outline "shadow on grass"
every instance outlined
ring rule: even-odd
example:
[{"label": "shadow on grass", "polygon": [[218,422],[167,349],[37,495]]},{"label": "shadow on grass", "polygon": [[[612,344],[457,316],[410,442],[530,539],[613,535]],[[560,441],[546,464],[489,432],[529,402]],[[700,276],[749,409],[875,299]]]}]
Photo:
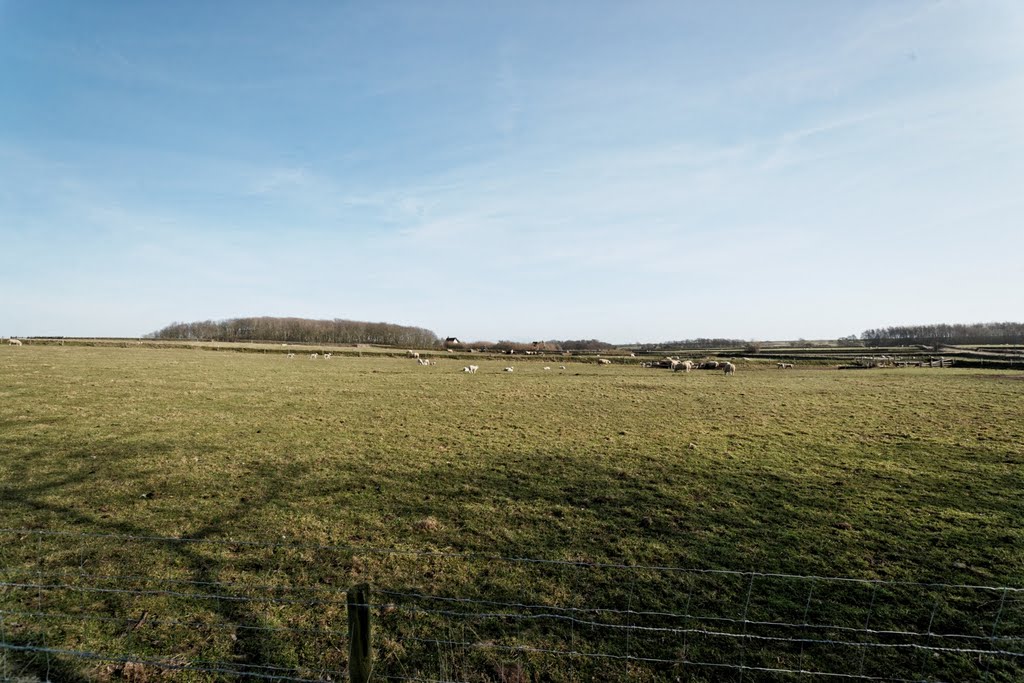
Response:
[{"label": "shadow on grass", "polygon": [[[626,563],[802,573],[849,574],[852,566],[870,574],[875,568],[853,560],[861,554],[918,552],[918,557],[889,558],[908,567],[928,565],[941,580],[952,576],[950,553],[927,546],[942,529],[930,529],[922,517],[889,518],[897,510],[936,509],[998,514],[1004,523],[1024,510],[998,491],[1018,490],[1019,478],[1009,470],[988,471],[983,494],[967,498],[956,495],[965,473],[895,474],[866,461],[857,473],[758,471],[747,462],[724,463],[701,472],[671,471],[672,478],[691,478],[663,487],[664,473],[601,458],[580,469],[577,459],[538,455],[500,456],[460,472],[429,465],[414,482],[368,476],[357,493],[347,482],[325,484],[309,464],[259,465],[247,478],[251,485],[244,500],[234,500],[181,534],[183,538],[221,541],[266,514],[345,505],[359,496],[364,509],[378,486],[398,492],[379,496],[379,512],[414,521],[436,512],[453,521],[451,534],[412,536],[423,545],[483,553],[478,559],[376,556],[352,547],[358,562],[336,568],[345,582],[351,573],[399,593],[419,593],[480,601],[476,611],[500,611],[486,602],[616,608],[608,631],[517,624],[478,616],[469,630],[475,641],[562,647],[567,639],[588,651],[659,659],[698,658],[718,664],[762,661],[727,637],[698,634],[682,645],[639,635],[625,643],[620,635],[636,608],[703,617],[705,621],[663,616],[652,622],[657,628],[722,627],[716,619],[743,619],[755,585],[748,576],[677,574],[663,571],[506,563],[490,560],[487,553],[593,562],[627,559]],[[202,603],[220,622],[237,626],[282,622],[317,623],[318,615],[255,607],[242,589],[223,579],[249,567],[264,571],[258,552],[210,553],[201,544],[156,537],[144,525],[85,512],[53,494],[87,486],[93,474],[84,468],[43,481],[8,485],[0,494],[7,519],[36,519],[60,529],[133,537],[132,544],[181,569],[196,586],[213,585],[223,599]],[[307,676],[295,663],[292,644],[266,630],[240,628],[217,659],[238,667],[275,667],[274,675]],[[383,617],[381,635],[405,657],[438,658],[437,648],[408,644],[434,640],[453,627],[443,620],[413,619],[393,624]],[[766,621],[780,618],[797,625],[811,600],[803,584],[798,590],[780,586],[760,605]],[[460,653],[466,662],[498,680],[510,666],[536,672],[567,665],[542,659],[529,663],[520,651],[504,656]],[[862,624],[871,595],[850,592],[847,604],[828,611],[828,617]],[[462,505],[484,502],[492,507],[485,524],[467,536],[457,523]],[[322,557],[304,558],[298,553],[268,562],[291,576],[308,574],[312,563],[331,564]],[[973,528],[972,554],[985,555],[1007,530],[998,526]],[[581,659],[550,680],[572,680],[571,675],[607,676],[618,669]],[[799,669],[804,649],[789,645],[763,655],[763,661]],[[9,642],[29,644],[55,640],[44,625],[30,625]],[[846,672],[857,670],[858,653],[825,653],[820,661]],[[47,663],[36,656],[17,660],[28,672],[44,677]],[[75,665],[64,658],[50,658],[68,673],[61,680],[79,680]],[[887,663],[913,672],[919,658],[908,657]],[[673,664],[653,663],[657,676],[677,675]],[[933,455],[953,463],[964,456],[954,449]],[[396,672],[409,673],[395,655],[390,664]],[[127,641],[122,629],[107,644]],[[193,656],[195,652],[163,652],[165,656]],[[154,444],[153,453],[171,450],[167,445]],[[516,519],[524,508],[531,518]],[[112,614],[119,603],[107,602]]]},{"label": "shadow on grass", "polygon": [[[180,535],[195,542],[182,542],[172,538],[161,538],[143,526],[82,511],[74,505],[55,502],[60,491],[86,486],[95,474],[84,469],[38,483],[8,485],[0,490],[0,514],[7,520],[34,519],[25,530],[69,532],[68,542],[93,547],[51,549],[53,542],[39,543],[37,549],[29,547],[20,552],[8,548],[0,557],[15,564],[35,561],[35,569],[22,573],[31,588],[45,582],[43,569],[52,566],[74,570],[77,559],[97,551],[95,547],[108,542],[105,536],[128,537],[121,543],[138,553],[140,543],[152,549],[152,555],[186,571],[189,585],[214,586],[219,596],[213,607],[219,621],[242,626],[258,620],[249,608],[250,603],[221,578],[231,561],[210,556],[198,541],[223,538],[224,534],[245,525],[244,521],[282,498],[282,494],[304,478],[305,467],[294,463],[278,467],[269,465],[256,475],[262,490],[224,508],[220,513]],[[10,586],[6,595],[0,591],[0,605],[13,604],[17,617],[0,615],[3,642],[18,647],[39,647],[41,643],[57,649],[75,650],[55,642],[54,634],[43,623],[46,616],[42,607],[50,602],[41,587],[19,605]],[[7,649],[11,669],[21,676],[36,676],[41,680],[80,681],[91,680],[68,656]],[[261,669],[274,666],[273,655],[274,648],[260,630],[242,628],[231,634],[231,651],[224,657],[232,666],[247,672],[247,666]],[[133,653],[84,651],[83,661],[113,661],[137,658]],[[103,603],[111,612],[94,616],[114,622],[114,608],[118,603],[109,595],[103,595]],[[106,677],[120,675],[132,680],[131,668],[107,667]],[[159,659],[177,660],[182,653],[164,651]],[[68,581],[74,582],[74,571],[56,574]],[[80,617],[73,608],[56,616]],[[274,673],[291,671],[285,662]],[[195,618],[196,614],[178,615],[186,621]],[[106,456],[117,455],[115,449],[105,451]],[[135,627],[121,631],[119,640]],[[171,448],[155,446],[157,452]],[[113,594],[128,592],[114,588]],[[0,567],[5,573],[13,567]],[[202,609],[208,609],[211,603],[207,601]],[[139,624],[147,617],[144,611]]]}]

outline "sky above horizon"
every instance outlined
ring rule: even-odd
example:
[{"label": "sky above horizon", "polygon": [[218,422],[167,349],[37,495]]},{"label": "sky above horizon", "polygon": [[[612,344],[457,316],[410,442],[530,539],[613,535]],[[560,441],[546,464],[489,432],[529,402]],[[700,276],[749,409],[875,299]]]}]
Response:
[{"label": "sky above horizon", "polygon": [[894,324],[1020,320],[1024,315],[1024,6],[1019,0],[552,3],[387,2],[201,2],[149,3],[0,0],[0,299],[0,335],[140,336],[173,322],[257,315],[380,321],[419,326],[467,340],[601,339],[618,343],[709,337],[752,339],[834,338]]}]

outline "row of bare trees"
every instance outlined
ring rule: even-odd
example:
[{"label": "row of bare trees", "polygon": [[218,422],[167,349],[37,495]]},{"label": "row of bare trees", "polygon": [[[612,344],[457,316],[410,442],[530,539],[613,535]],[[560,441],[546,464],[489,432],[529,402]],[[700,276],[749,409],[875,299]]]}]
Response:
[{"label": "row of bare trees", "polygon": [[638,350],[645,353],[676,350],[681,349],[706,349],[729,348],[740,348],[752,343],[744,340],[721,338],[698,338],[692,339],[654,343],[647,343],[638,345]]},{"label": "row of bare trees", "polygon": [[942,324],[907,326],[896,326],[867,330],[861,334],[861,338],[867,346],[918,345],[999,344],[1024,344],[1024,323],[1006,322],[991,322],[971,324]]},{"label": "row of bare trees", "polygon": [[422,328],[379,322],[368,322],[337,319],[329,320],[318,320],[299,318],[251,317],[214,321],[210,320],[197,322],[175,322],[147,336],[154,339],[221,341],[264,341],[297,343],[350,344],[358,343],[408,347],[420,349],[439,347],[440,341],[432,331]]}]

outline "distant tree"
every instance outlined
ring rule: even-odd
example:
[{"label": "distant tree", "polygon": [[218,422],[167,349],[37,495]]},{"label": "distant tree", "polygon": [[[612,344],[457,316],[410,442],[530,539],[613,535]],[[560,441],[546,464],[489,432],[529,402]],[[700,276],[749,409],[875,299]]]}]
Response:
[{"label": "distant tree", "polygon": [[314,343],[362,343],[419,348],[435,348],[440,346],[440,341],[432,331],[422,328],[383,323],[374,323],[336,319],[332,320],[316,320],[297,318],[258,317],[184,323],[175,322],[147,336],[158,339],[229,341],[256,341]]},{"label": "distant tree", "polygon": [[999,322],[969,324],[940,324],[909,326],[895,326],[867,330],[862,333],[860,338],[866,346],[887,346],[910,345],[926,346],[937,349],[945,345],[968,344],[1024,344],[1024,323]]},{"label": "distant tree", "polygon": [[749,342],[743,340],[722,338],[698,338],[693,339],[642,344],[637,347],[643,353],[664,352],[680,350],[719,349],[728,348],[741,349]]},{"label": "distant tree", "polygon": [[553,340],[548,343],[559,346],[562,350],[569,351],[602,351],[614,349],[615,345],[595,339],[583,339],[579,340],[565,340],[557,341]]}]

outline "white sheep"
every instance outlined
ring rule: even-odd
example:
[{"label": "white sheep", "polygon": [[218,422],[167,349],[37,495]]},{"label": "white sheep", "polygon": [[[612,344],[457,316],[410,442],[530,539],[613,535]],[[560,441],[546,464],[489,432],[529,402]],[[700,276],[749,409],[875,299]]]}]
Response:
[{"label": "white sheep", "polygon": [[332,353],[325,353],[323,357],[325,359],[323,360],[328,360],[332,357]]},{"label": "white sheep", "polygon": [[463,371],[467,373],[476,373],[479,368],[479,366],[475,365],[470,365],[463,368]]},{"label": "white sheep", "polygon": [[724,375],[731,375],[735,373],[736,367],[733,363],[729,362],[725,362],[721,365],[724,367]]},{"label": "white sheep", "polygon": [[676,361],[672,368],[674,372],[685,371],[683,372],[689,373],[693,369],[693,365],[692,361],[687,360],[685,361]]},{"label": "white sheep", "polygon": [[560,366],[560,370],[566,370],[566,366],[562,365]]},{"label": "white sheep", "polygon": [[295,356],[295,354],[293,353],[288,353],[287,356],[288,359],[293,359]]},{"label": "white sheep", "polygon": [[13,338],[10,338],[8,341],[9,345],[14,346],[22,346],[23,344],[21,340]]},{"label": "white sheep", "polygon": [[407,350],[407,357],[412,358],[418,358],[420,357],[418,352],[415,352],[411,350]]},{"label": "white sheep", "polygon": [[544,369],[542,370],[546,371],[550,371],[551,369],[550,367],[546,366],[542,368]]},{"label": "white sheep", "polygon": [[613,362],[612,361],[608,359],[599,358],[597,361],[599,365],[609,365]]},{"label": "white sheep", "polygon": [[311,353],[309,357],[312,360],[314,360],[318,358],[319,357],[318,353],[314,352],[315,353]]},{"label": "white sheep", "polygon": [[514,367],[510,366],[504,368],[504,372],[506,372],[510,373],[514,372]]}]

